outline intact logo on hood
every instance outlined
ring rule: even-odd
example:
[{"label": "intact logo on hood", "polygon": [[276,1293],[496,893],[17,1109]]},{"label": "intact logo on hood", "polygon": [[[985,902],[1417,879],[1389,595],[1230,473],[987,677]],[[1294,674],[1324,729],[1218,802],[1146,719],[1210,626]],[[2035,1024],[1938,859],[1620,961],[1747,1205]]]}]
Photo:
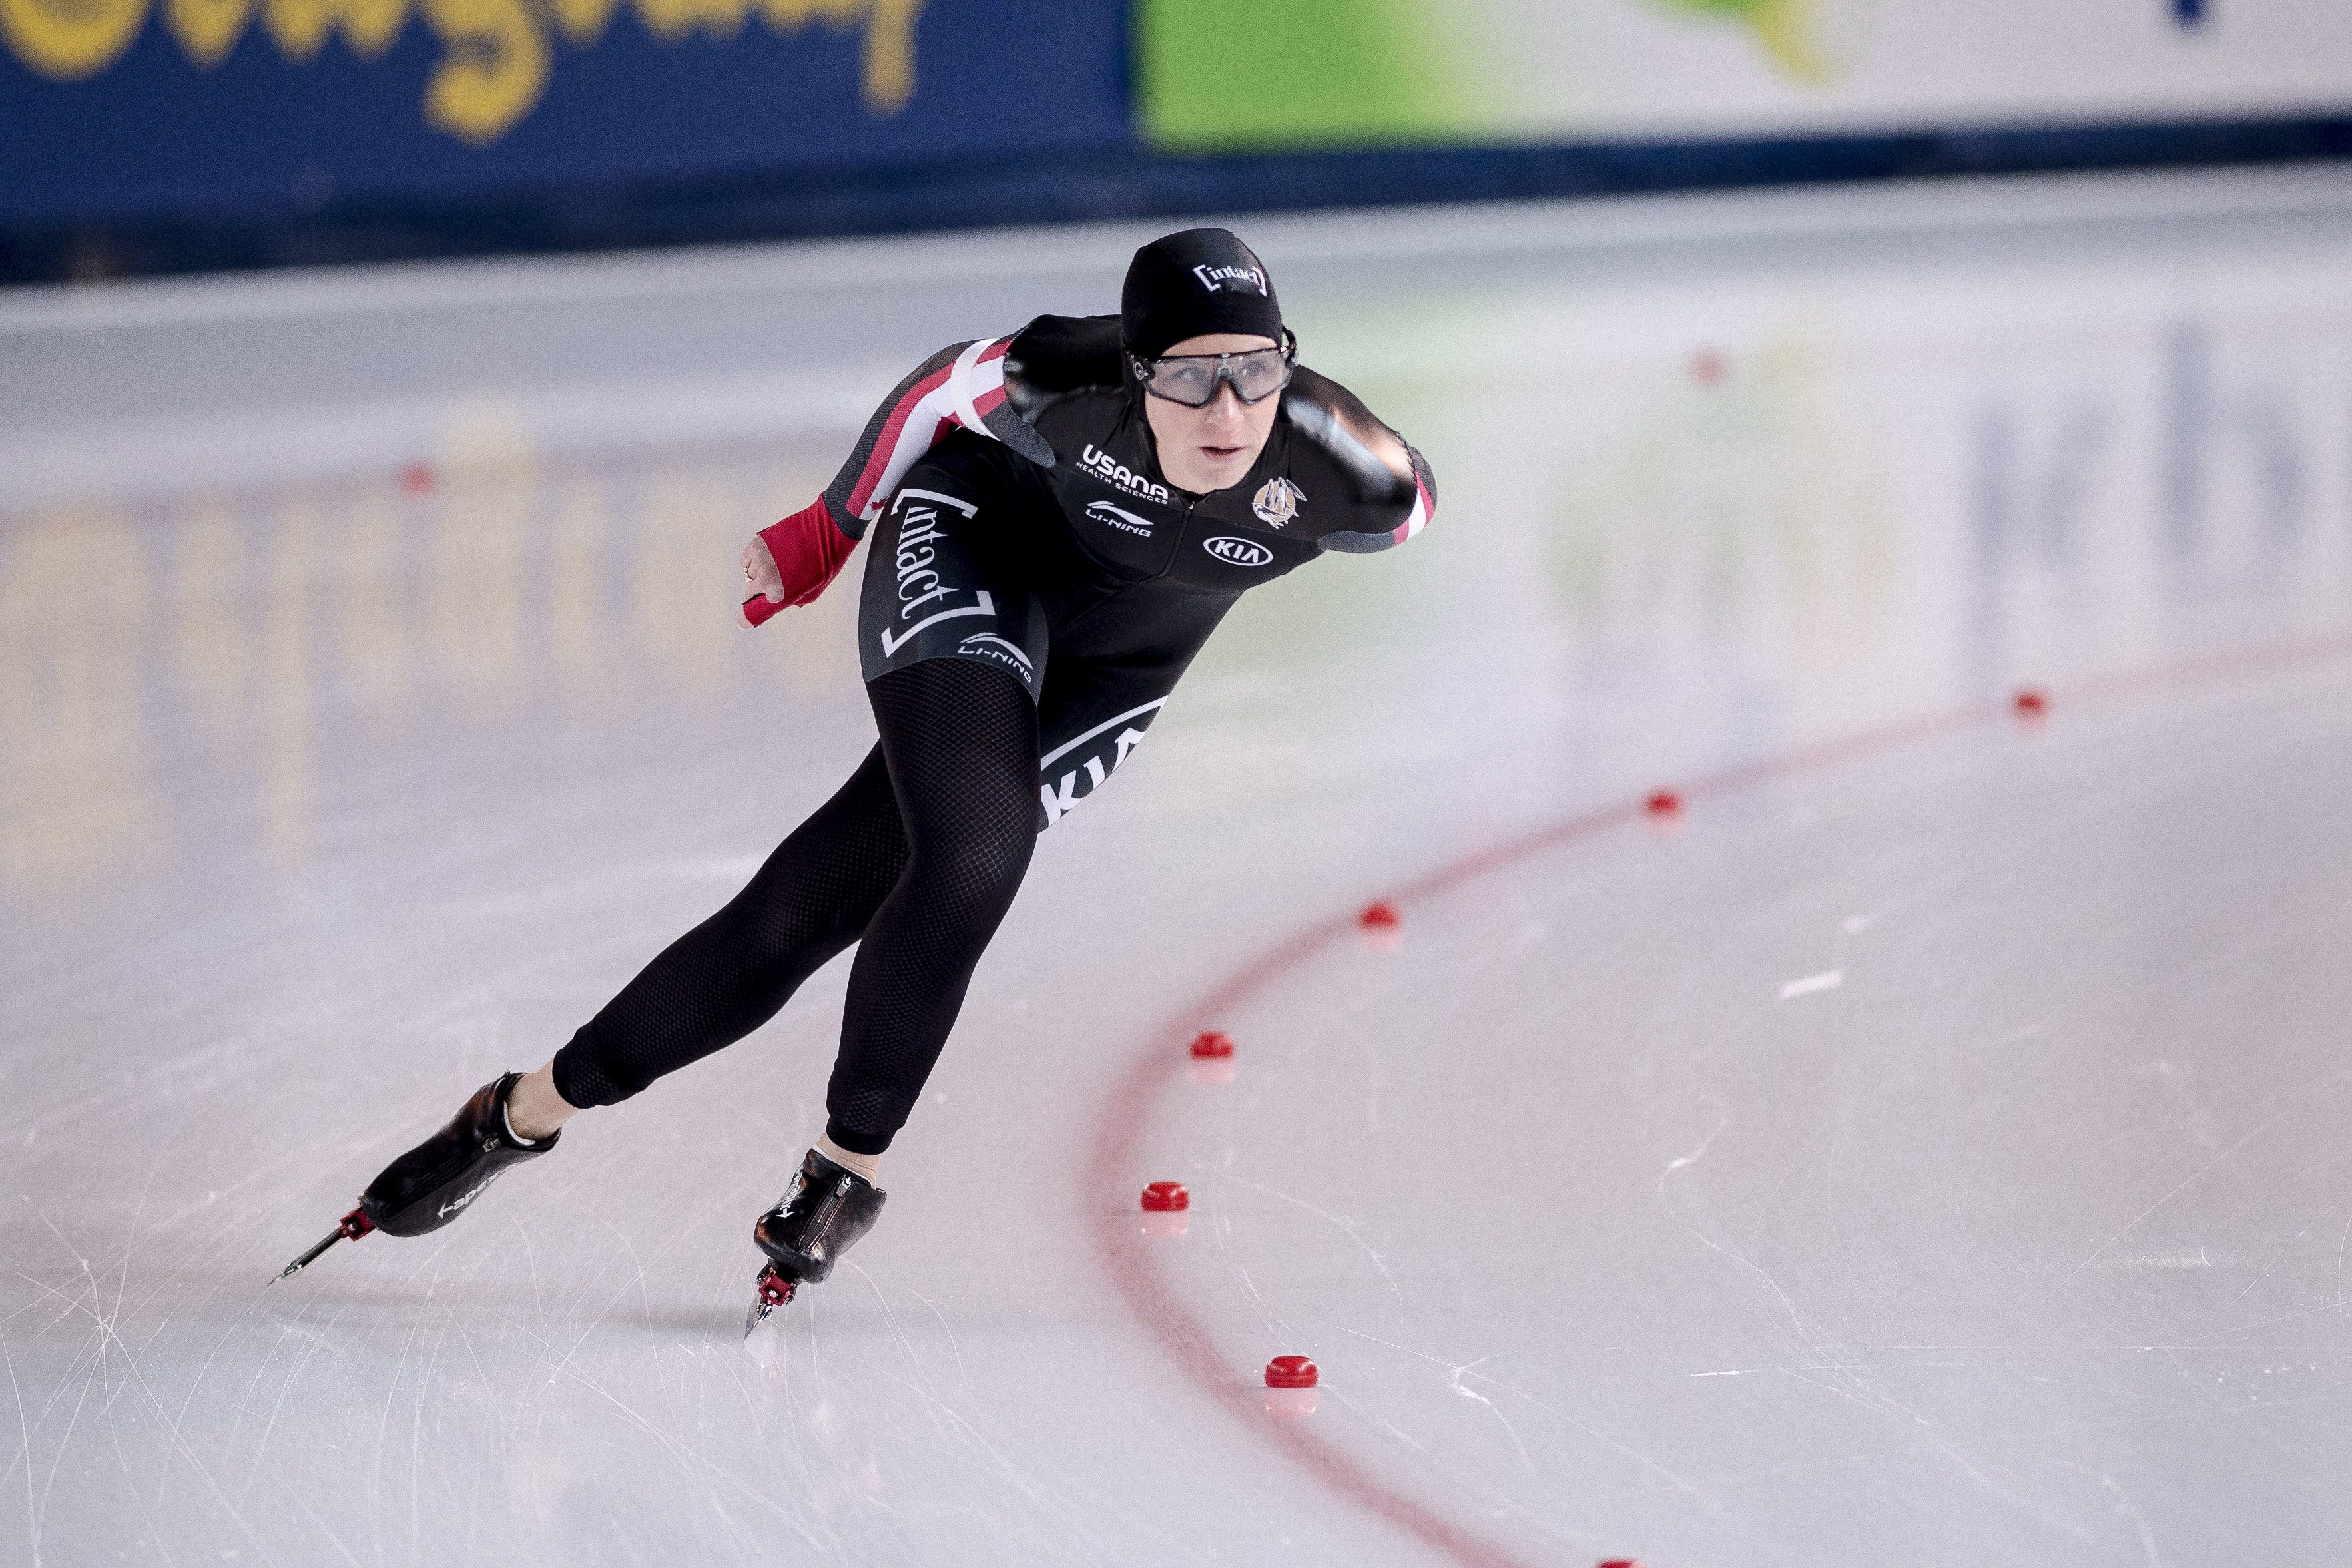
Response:
[{"label": "intact logo on hood", "polygon": [[1192,273],[1206,290],[1215,292],[1229,288],[1246,288],[1264,296],[1268,294],[1265,274],[1257,268],[1231,266],[1213,266],[1200,264],[1192,268]]}]

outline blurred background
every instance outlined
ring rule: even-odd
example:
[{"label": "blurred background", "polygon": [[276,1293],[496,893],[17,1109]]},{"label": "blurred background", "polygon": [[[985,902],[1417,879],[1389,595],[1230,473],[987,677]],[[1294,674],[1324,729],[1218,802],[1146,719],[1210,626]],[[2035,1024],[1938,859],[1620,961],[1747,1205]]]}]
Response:
[{"label": "blurred background", "polygon": [[2335,157],[2352,150],[2352,9],[2324,0],[0,0],[0,279],[34,280],[189,269],[944,228],[969,225],[1668,189],[1827,179]]}]

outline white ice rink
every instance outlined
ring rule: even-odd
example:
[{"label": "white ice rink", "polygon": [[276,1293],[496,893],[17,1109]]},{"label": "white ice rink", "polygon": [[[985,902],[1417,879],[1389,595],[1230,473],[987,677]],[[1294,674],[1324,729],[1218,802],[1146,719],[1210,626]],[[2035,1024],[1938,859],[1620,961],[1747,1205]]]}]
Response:
[{"label": "white ice rink", "polygon": [[[1792,1568],[2027,1564],[2338,1568],[2352,1525],[2352,177],[2324,172],[2088,181],[1249,222],[1306,349],[1429,453],[1443,487],[1437,522],[1405,549],[1319,562],[1244,601],[1118,779],[1048,835],[920,1110],[887,1160],[887,1215],[833,1281],[789,1307],[764,1363],[740,1343],[755,1218],[819,1127],[845,964],[745,1043],[598,1113],[438,1237],[365,1239],[273,1286],[381,1166],[497,1070],[539,1063],[656,949],[719,903],[869,744],[846,591],[750,634],[731,624],[740,539],[814,493],[894,376],[938,345],[1112,302],[1133,229],[190,282],[0,296],[0,1564],[496,1565],[1316,1563]],[[1268,1416],[1259,1369],[1293,1352],[1324,1371],[1312,1415]],[[1136,1194],[1155,1178],[1192,1188],[1187,1234],[1143,1237]],[[1231,1082],[1196,1082],[1183,1043],[1207,1027],[1239,1041]],[[1397,941],[1365,938],[1354,914],[1382,896],[1402,910]]]}]

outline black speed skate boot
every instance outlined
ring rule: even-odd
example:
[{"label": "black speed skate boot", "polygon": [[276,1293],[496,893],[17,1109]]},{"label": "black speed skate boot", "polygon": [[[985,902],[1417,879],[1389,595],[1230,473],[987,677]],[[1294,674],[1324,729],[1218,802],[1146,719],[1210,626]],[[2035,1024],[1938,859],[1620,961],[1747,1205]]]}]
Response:
[{"label": "black speed skate boot", "polygon": [[333,1232],[286,1268],[279,1280],[299,1271],[341,1239],[356,1239],[375,1229],[399,1237],[419,1236],[438,1229],[467,1211],[486,1187],[509,1166],[545,1153],[558,1143],[560,1132],[534,1141],[523,1141],[511,1131],[506,1116],[507,1095],[522,1074],[509,1071],[475,1092],[443,1128],[392,1162],[366,1188],[357,1207],[345,1216]]},{"label": "black speed skate boot", "polygon": [[783,1197],[755,1225],[754,1240],[771,1260],[754,1282],[758,1296],[745,1322],[747,1336],[777,1307],[790,1301],[799,1284],[824,1281],[841,1255],[873,1226],[887,1199],[887,1193],[811,1148]]}]

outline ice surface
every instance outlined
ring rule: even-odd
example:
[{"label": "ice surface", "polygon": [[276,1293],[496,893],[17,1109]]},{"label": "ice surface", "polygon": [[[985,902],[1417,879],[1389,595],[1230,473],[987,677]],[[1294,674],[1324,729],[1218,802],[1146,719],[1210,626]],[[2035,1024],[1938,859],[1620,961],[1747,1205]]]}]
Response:
[{"label": "ice surface", "polygon": [[[751,1226],[815,1132],[840,999],[837,966],[758,1036],[573,1130],[436,1239],[368,1238],[272,1286],[378,1167],[498,1069],[539,1062],[656,947],[720,902],[868,744],[845,592],[748,635],[731,626],[734,557],[747,528],[806,501],[876,393],[940,343],[1111,302],[1129,231],[188,283],[0,301],[0,1563],[1427,1563],[2336,1564],[2352,1532],[2352,181],[2323,175],[2116,181],[1252,224],[1307,349],[1430,453],[1444,490],[1437,524],[1405,550],[1320,562],[1244,602],[1117,783],[1050,832],[921,1109],[885,1165],[886,1221],[747,1347]],[[1269,1416],[1259,1369],[1293,1352],[1323,1369],[1311,1416]],[[1145,1236],[1137,1195],[1155,1178],[1192,1189],[1184,1234]],[[1227,1082],[1184,1057],[1200,1028],[1239,1041]],[[1402,909],[1393,935],[1354,926],[1376,897]],[[2052,694],[2043,723],[2008,710],[2025,684]]]}]

